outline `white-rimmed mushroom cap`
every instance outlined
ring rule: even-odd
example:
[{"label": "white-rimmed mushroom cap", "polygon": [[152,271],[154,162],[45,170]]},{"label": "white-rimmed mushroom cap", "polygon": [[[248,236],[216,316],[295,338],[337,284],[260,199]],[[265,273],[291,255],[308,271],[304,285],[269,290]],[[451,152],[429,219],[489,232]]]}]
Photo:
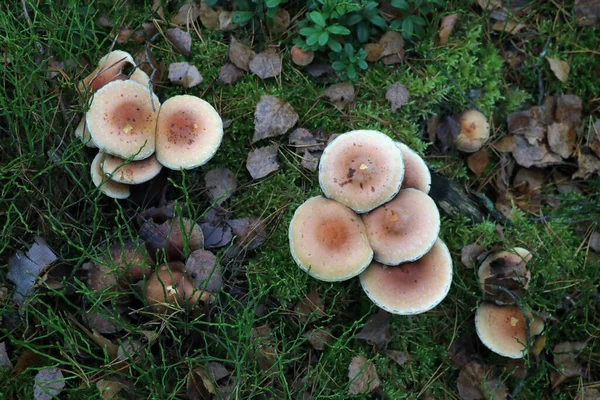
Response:
[{"label": "white-rimmed mushroom cap", "polygon": [[[492,303],[482,302],[478,308],[475,317],[476,330],[479,337],[485,346],[494,352],[500,355],[511,358],[523,358],[527,344],[526,325],[526,321],[522,312],[518,306],[498,306]],[[530,333],[531,337],[538,335],[543,331],[544,325],[543,320],[538,316],[534,314],[528,316],[530,320]]]},{"label": "white-rimmed mushroom cap", "polygon": [[156,121],[160,104],[157,96],[149,91],[146,87],[134,81],[116,81],[108,84],[102,88],[95,94],[90,108],[86,114],[87,126],[94,142],[103,152],[123,158],[137,160],[145,159],[155,152],[155,141]]},{"label": "white-rimmed mushroom cap", "polygon": [[86,147],[94,148],[96,147],[92,139],[86,124],[86,118],[85,114],[84,114],[77,127],[74,134],[77,137],[86,145]]},{"label": "white-rimmed mushroom cap", "polygon": [[101,58],[96,69],[88,76],[82,82],[79,87],[80,91],[90,90],[93,94],[95,92],[110,82],[118,80],[126,80],[128,76],[123,73],[123,69],[126,67],[135,65],[133,57],[127,52],[120,50],[114,50]]},{"label": "white-rimmed mushroom cap", "polygon": [[130,75],[129,80],[131,80],[139,83],[149,88],[150,86],[150,78],[147,73],[137,66],[132,74]]},{"label": "white-rimmed mushroom cap", "polygon": [[127,161],[119,157],[113,156],[105,153],[101,164],[103,172],[112,180],[116,182],[128,184],[138,184],[146,182],[159,174],[163,167],[156,159],[155,154],[143,160],[126,162]]},{"label": "white-rimmed mushroom cap", "polygon": [[297,209],[289,227],[289,237],[291,253],[298,266],[317,279],[325,281],[341,281],[349,279],[361,273],[371,263],[373,252],[368,242],[365,229],[360,217],[347,207],[335,201],[327,199],[321,196],[317,196],[309,199]]},{"label": "white-rimmed mushroom cap", "polygon": [[516,247],[506,251],[500,251],[492,253],[485,258],[478,270],[478,274],[480,285],[482,292],[486,293],[485,283],[486,279],[496,277],[492,267],[495,262],[502,262],[502,266],[510,263],[513,267],[510,272],[514,275],[513,279],[522,278],[523,289],[527,289],[530,276],[525,265],[532,257],[532,253],[526,249],[518,247]]},{"label": "white-rimmed mushroom cap", "polygon": [[427,254],[417,261],[396,266],[386,266],[374,261],[360,276],[360,281],[364,291],[377,306],[391,313],[405,315],[418,314],[428,311],[440,303],[448,294],[452,280],[452,261],[450,253],[446,245],[439,239]]},{"label": "white-rimmed mushroom cap", "polygon": [[401,190],[393,200],[362,216],[367,232],[368,239],[374,251],[375,260],[387,265],[395,265],[405,262],[413,261],[423,256],[436,242],[440,228],[440,214],[434,201],[426,194],[418,190],[410,188]]},{"label": "white-rimmed mushroom cap", "polygon": [[174,170],[194,168],[203,165],[213,157],[221,143],[223,136],[223,126],[221,117],[209,103],[197,97],[188,95],[180,95],[168,99],[161,107],[157,123],[156,136],[156,151],[158,161],[166,167]]},{"label": "white-rimmed mushroom cap", "polygon": [[351,208],[358,213],[367,212],[392,199],[400,189],[404,173],[404,167],[401,151],[388,136],[378,131],[366,130],[357,130],[340,135],[326,147],[320,159],[319,172],[319,183],[325,195]]},{"label": "white-rimmed mushroom cap", "polygon": [[469,153],[478,151],[488,139],[490,134],[490,126],[486,117],[479,110],[469,110],[460,114],[457,119],[460,125],[460,132],[455,141],[455,145],[458,150]]},{"label": "white-rimmed mushroom cap", "polygon": [[101,166],[102,154],[100,151],[91,163],[91,174],[92,180],[96,187],[98,187],[103,193],[112,198],[121,199],[128,198],[130,195],[130,186],[110,180],[103,172]]},{"label": "white-rimmed mushroom cap", "polygon": [[423,159],[409,147],[403,143],[396,141],[395,143],[400,149],[402,153],[405,170],[401,188],[403,189],[408,188],[414,188],[428,194],[431,186],[431,175],[429,170]]}]

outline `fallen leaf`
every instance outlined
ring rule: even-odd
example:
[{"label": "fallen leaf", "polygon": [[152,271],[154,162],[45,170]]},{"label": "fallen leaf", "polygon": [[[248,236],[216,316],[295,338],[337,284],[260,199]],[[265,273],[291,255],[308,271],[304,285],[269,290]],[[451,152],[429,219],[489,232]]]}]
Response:
[{"label": "fallen leaf", "polygon": [[555,118],[556,122],[562,122],[574,125],[578,125],[581,123],[583,106],[582,101],[578,96],[572,95],[561,95],[556,98]]},{"label": "fallen leaf", "polygon": [[117,39],[116,40],[117,44],[122,44],[131,41],[139,43],[143,43],[146,40],[142,30],[135,31],[131,28],[123,27],[117,29],[116,34]]},{"label": "fallen leaf", "polygon": [[391,104],[391,110],[394,114],[399,108],[408,103],[410,95],[408,90],[401,83],[397,82],[388,87],[386,93],[386,98]]},{"label": "fallen leaf", "polygon": [[543,167],[562,162],[562,158],[559,156],[551,152],[546,144],[534,145],[530,144],[523,136],[516,136],[515,143],[515,148],[512,153],[514,158],[518,164],[527,168],[534,166]]},{"label": "fallen leaf", "polygon": [[123,327],[103,316],[97,312],[89,312],[84,315],[84,319],[86,323],[89,328],[98,332],[102,334],[113,334],[122,331]]},{"label": "fallen leaf", "polygon": [[233,85],[243,78],[244,72],[242,69],[240,69],[233,64],[227,63],[220,70],[218,78],[218,81],[225,84],[229,84]]},{"label": "fallen leaf", "polygon": [[591,388],[581,387],[581,388],[574,400],[600,400],[600,393],[597,389]]},{"label": "fallen leaf", "polygon": [[254,180],[260,179],[278,170],[280,167],[277,161],[278,149],[278,145],[271,145],[268,146],[257,148],[251,151],[248,156],[246,164],[247,169]]},{"label": "fallen leaf", "polygon": [[508,392],[506,386],[501,382],[495,378],[492,368],[486,365],[481,365],[476,361],[472,361],[466,365],[460,370],[457,382],[458,392],[462,400],[506,400],[508,397]]},{"label": "fallen leaf", "polygon": [[403,58],[404,57],[399,54],[393,54],[391,55],[382,57],[382,61],[384,65],[390,65],[399,64],[402,62]]},{"label": "fallen leaf", "polygon": [[[295,125],[299,117],[296,112],[290,104],[276,97],[268,95],[263,95],[260,100],[256,108],[254,115],[254,120],[255,128],[252,143],[255,143],[260,140],[267,138],[279,136],[284,134]],[[272,154],[271,146],[266,148]]]},{"label": "fallen leaf", "polygon": [[477,2],[482,9],[484,10],[491,11],[497,8],[503,7],[502,6],[502,4],[500,0],[477,0]]},{"label": "fallen leaf", "polygon": [[345,82],[341,83],[338,83],[330,86],[325,90],[321,96],[326,98],[333,103],[334,106],[340,110],[355,100],[355,90],[352,84]]},{"label": "fallen leaf", "polygon": [[439,33],[439,45],[446,45],[451,34],[458,19],[459,14],[453,14],[447,15],[442,18],[441,25],[441,30]]},{"label": "fallen leaf", "polygon": [[208,197],[212,203],[222,204],[226,200],[230,198],[237,188],[237,182],[234,173],[228,169],[224,168],[216,168],[207,172],[204,177],[205,184],[208,191]]},{"label": "fallen leaf", "polygon": [[200,2],[199,17],[202,23],[207,29],[212,30],[217,30],[220,28],[219,15],[220,13],[214,10],[209,6],[207,5],[205,0],[201,0]]},{"label": "fallen leaf", "polygon": [[128,341],[122,343],[118,346],[117,353],[117,359],[121,361],[129,361],[135,363],[139,362],[140,358],[140,352],[144,345],[140,342],[141,341],[128,339]]},{"label": "fallen leaf", "polygon": [[556,170],[554,170],[552,176],[553,180],[559,193],[560,194],[564,194],[575,193],[582,194],[581,190],[578,186],[577,182],[572,182],[571,177]]},{"label": "fallen leaf", "polygon": [[437,130],[440,123],[440,118],[438,115],[434,115],[430,117],[429,117],[427,121],[427,130],[428,138],[431,143],[435,143],[437,138]]},{"label": "fallen leaf", "polygon": [[578,161],[578,169],[572,177],[574,180],[579,178],[583,179],[587,179],[591,176],[596,173],[600,174],[600,159],[592,154],[583,151],[579,154]]},{"label": "fallen leaf", "polygon": [[546,58],[550,65],[550,67],[554,74],[561,82],[565,83],[567,82],[570,70],[570,67],[568,63],[559,59],[555,58],[546,57]]},{"label": "fallen leaf", "polygon": [[226,32],[236,30],[239,26],[239,25],[233,22],[233,13],[232,11],[228,11],[220,10],[218,15],[219,21],[219,30]]},{"label": "fallen leaf", "polygon": [[229,57],[232,63],[237,67],[245,71],[249,71],[250,67],[249,66],[251,60],[256,54],[250,47],[237,41],[234,37],[232,37],[229,50]]},{"label": "fallen leaf", "polygon": [[162,4],[162,0],[153,0],[153,4],[151,10],[157,14],[163,21],[165,18],[164,12]]},{"label": "fallen leaf", "polygon": [[365,326],[353,337],[357,339],[361,339],[374,346],[376,350],[380,350],[386,346],[391,341],[390,328],[390,314],[384,310],[379,309],[377,313],[370,317]]},{"label": "fallen leaf", "polygon": [[390,30],[383,34],[379,42],[379,43],[383,45],[384,47],[380,55],[380,58],[389,57],[397,57],[400,63],[404,56],[404,48],[405,42],[402,34],[396,31],[392,31]]},{"label": "fallen leaf", "polygon": [[448,354],[452,362],[457,368],[461,369],[471,362],[479,361],[481,357],[476,347],[478,340],[475,335],[470,335],[468,336],[462,336],[455,339],[450,346],[448,350]]},{"label": "fallen leaf", "polygon": [[149,255],[152,260],[162,259],[163,255],[166,257],[167,261],[183,260],[185,255],[182,250],[184,246],[184,237],[188,237],[188,245],[192,251],[203,246],[203,238],[199,233],[195,222],[183,217],[176,217],[163,220],[158,218],[153,219],[146,219],[139,231],[139,236],[144,242]]},{"label": "fallen leaf", "polygon": [[365,59],[368,62],[374,62],[380,59],[382,53],[385,48],[385,45],[381,43],[369,43],[365,45],[364,50],[366,51],[367,55]]},{"label": "fallen leaf", "polygon": [[363,356],[356,356],[352,358],[349,368],[348,377],[350,381],[349,394],[354,395],[358,394],[369,393],[378,388],[381,383],[378,377],[374,364],[367,360],[367,358]]},{"label": "fallen leaf", "polygon": [[0,367],[6,367],[10,369],[14,368],[13,367],[12,363],[8,354],[6,350],[6,343],[4,342],[0,342]]},{"label": "fallen leaf", "polygon": [[275,49],[270,48],[255,55],[251,60],[249,64],[249,69],[260,78],[264,80],[265,79],[275,77],[281,74],[282,61],[280,56]]},{"label": "fallen leaf", "polygon": [[584,26],[589,26],[597,24],[600,20],[600,1],[596,0],[575,0],[574,9],[575,16],[579,25]]},{"label": "fallen leaf", "polygon": [[212,383],[208,378],[208,376],[205,371],[200,368],[195,368],[194,370],[189,372],[186,382],[186,398],[193,400],[208,400],[212,398],[211,393],[214,393],[215,389]]},{"label": "fallen leaf", "polygon": [[173,84],[181,86],[185,88],[190,88],[196,86],[202,82],[203,78],[198,70],[196,66],[192,65],[187,62],[179,62],[170,64],[168,68],[168,78]]},{"label": "fallen leaf", "polygon": [[249,251],[253,250],[262,244],[266,239],[265,221],[264,221],[254,217],[247,217],[245,218],[235,219],[226,221],[229,226],[231,226],[233,235],[237,238],[237,244],[242,250]]},{"label": "fallen leaf", "polygon": [[305,150],[312,151],[319,151],[323,150],[325,146],[324,143],[318,142],[316,137],[308,130],[304,128],[298,128],[290,133],[288,140],[289,146],[295,148],[301,155]]},{"label": "fallen leaf", "polygon": [[35,365],[40,356],[39,354],[29,349],[25,349],[17,361],[14,368],[14,373],[17,375],[23,372],[34,365]]},{"label": "fallen leaf", "polygon": [[472,243],[462,248],[461,253],[461,262],[465,267],[469,268],[473,268],[476,266],[478,257],[486,250],[486,246],[480,245],[476,243]]},{"label": "fallen leaf", "polygon": [[587,346],[587,342],[563,342],[556,345],[553,350],[554,356],[554,364],[557,370],[552,370],[550,378],[553,390],[555,389],[569,378],[583,376],[585,371],[583,367],[578,362],[576,358],[581,351]]},{"label": "fallen leaf", "polygon": [[496,21],[492,26],[492,30],[500,32],[506,32],[515,35],[524,28],[526,27],[526,24],[518,22],[515,18],[513,18],[503,21]]},{"label": "fallen leaf", "polygon": [[127,386],[122,383],[117,381],[105,380],[100,380],[95,384],[103,400],[109,400],[116,399],[119,392],[123,390]]},{"label": "fallen leaf", "polygon": [[320,158],[321,152],[315,153],[319,155],[318,156],[312,155],[314,154],[307,150],[304,150],[304,153],[301,160],[301,165],[305,168],[311,171],[315,171],[317,170]]},{"label": "fallen leaf", "polygon": [[273,25],[270,25],[269,28],[270,31],[275,34],[281,34],[287,30],[291,22],[291,18],[289,12],[283,8],[278,7],[275,15]]},{"label": "fallen leaf", "polygon": [[478,151],[467,158],[467,164],[470,170],[478,176],[482,174],[488,166],[490,161],[490,157],[487,149],[483,148]]},{"label": "fallen leaf", "polygon": [[543,335],[542,335],[535,337],[535,338],[532,345],[530,349],[530,354],[534,355],[535,356],[539,356],[544,349],[547,341],[547,336]]},{"label": "fallen leaf", "polygon": [[329,82],[333,81],[337,79],[337,75],[335,71],[332,67],[330,63],[312,63],[305,67],[304,66],[305,71],[311,76],[317,78],[322,82]]},{"label": "fallen leaf", "polygon": [[512,152],[514,149],[516,145],[516,141],[515,137],[511,135],[508,135],[503,137],[493,144],[492,145],[493,148],[500,152]]},{"label": "fallen leaf", "polygon": [[323,308],[323,301],[318,291],[314,287],[304,298],[298,301],[294,307],[295,311],[304,323],[313,322],[321,318],[325,315]]},{"label": "fallen leaf", "polygon": [[139,68],[144,72],[150,77],[152,77],[152,82],[155,87],[162,79],[164,72],[165,67],[163,62],[159,63],[153,55],[150,49],[147,49],[148,60],[146,57],[146,49],[142,49],[134,54],[134,59]]},{"label": "fallen leaf", "polygon": [[200,9],[196,3],[191,0],[189,0],[181,6],[178,11],[171,19],[171,23],[177,25],[184,25],[186,26],[192,24],[199,18],[200,14]]},{"label": "fallen leaf", "polygon": [[34,400],[50,400],[59,395],[65,386],[66,382],[62,373],[58,368],[47,368],[39,370],[35,377],[35,381],[33,389],[33,396]]},{"label": "fallen leaf", "polygon": [[390,359],[394,361],[397,365],[402,366],[412,358],[406,353],[401,351],[393,350],[389,350],[385,349],[384,352]]},{"label": "fallen leaf", "polygon": [[231,229],[229,225],[222,223],[212,224],[214,223],[201,223],[200,227],[202,230],[204,237],[204,247],[208,249],[209,248],[214,248],[223,247],[230,243],[233,237]]},{"label": "fallen leaf", "polygon": [[185,274],[191,278],[194,283],[195,288],[202,290],[206,290],[212,293],[216,293],[220,291],[223,285],[221,266],[216,257],[212,252],[201,249],[191,253],[185,264]]},{"label": "fallen leaf", "polygon": [[333,339],[330,331],[325,329],[313,329],[301,335],[306,338],[314,349],[321,351],[325,350],[325,345]]},{"label": "fallen leaf", "polygon": [[600,232],[596,231],[594,231],[590,237],[589,243],[589,247],[594,251],[598,253],[600,253]]},{"label": "fallen leaf", "polygon": [[189,56],[191,52],[192,38],[190,33],[183,30],[179,28],[166,29],[165,36],[167,39],[175,48],[178,52],[186,56]]},{"label": "fallen leaf", "polygon": [[460,124],[452,117],[446,117],[441,121],[437,127],[436,132],[436,136],[442,145],[442,150],[445,152],[452,147],[458,136],[460,132]]}]

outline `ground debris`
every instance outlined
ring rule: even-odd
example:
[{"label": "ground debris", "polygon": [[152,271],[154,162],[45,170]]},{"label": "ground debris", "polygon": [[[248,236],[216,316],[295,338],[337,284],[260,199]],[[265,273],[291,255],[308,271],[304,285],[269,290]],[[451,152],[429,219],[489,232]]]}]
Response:
[{"label": "ground debris", "polygon": [[380,309],[377,313],[370,317],[364,327],[353,337],[357,339],[361,339],[374,346],[378,350],[384,349],[391,340],[390,329],[390,314],[384,310]]},{"label": "ground debris", "polygon": [[170,64],[168,68],[168,78],[173,84],[181,86],[185,88],[190,88],[196,86],[201,83],[203,79],[201,75],[196,66],[192,65],[187,62],[179,62]]},{"label": "ground debris", "polygon": [[568,63],[562,60],[555,58],[546,57],[546,58],[550,65],[550,67],[554,74],[561,82],[565,83],[567,82],[570,70],[570,67]]},{"label": "ground debris", "polygon": [[396,350],[389,350],[387,349],[383,351],[389,358],[395,362],[398,366],[402,366],[412,358],[405,352]]},{"label": "ground debris", "polygon": [[442,151],[446,152],[453,146],[460,132],[460,125],[456,119],[452,117],[447,117],[440,121],[436,128],[436,137],[442,145]]},{"label": "ground debris", "polygon": [[218,77],[218,81],[224,84],[229,84],[233,85],[243,78],[244,72],[243,70],[239,68],[235,65],[230,63],[228,63],[221,67]]},{"label": "ground debris", "polygon": [[226,224],[221,222],[217,223],[211,222],[206,223],[201,223],[200,226],[204,236],[204,247],[208,249],[215,248],[223,247],[227,245],[231,242],[233,235],[230,226]]},{"label": "ground debris", "polygon": [[272,47],[252,57],[249,63],[249,69],[262,80],[278,76],[281,74],[282,64],[281,56]]},{"label": "ground debris", "polygon": [[6,350],[6,343],[4,342],[0,342],[0,367],[7,367],[10,369],[14,368],[13,367],[12,363],[8,354]]},{"label": "ground debris", "polygon": [[325,350],[326,343],[330,342],[333,338],[331,332],[327,328],[323,329],[316,329],[310,330],[301,335],[307,339],[314,349],[321,351]]},{"label": "ground debris", "polygon": [[408,89],[403,85],[399,81],[388,86],[386,93],[386,98],[391,104],[391,110],[394,114],[399,108],[408,103],[410,95]]},{"label": "ground debris", "polygon": [[107,400],[118,399],[117,394],[127,387],[127,385],[121,382],[116,380],[112,380],[102,379],[97,382],[96,386],[103,400]]},{"label": "ground debris", "polygon": [[439,45],[446,45],[450,36],[459,17],[459,14],[453,14],[447,15],[442,18],[441,25],[441,29],[439,33]]},{"label": "ground debris", "polygon": [[313,322],[325,316],[323,305],[323,301],[318,291],[314,287],[304,298],[298,301],[294,307],[294,310],[298,315],[301,321],[305,323]]},{"label": "ground debris", "polygon": [[276,97],[268,95],[263,95],[257,105],[254,115],[254,120],[255,128],[252,143],[255,143],[266,138],[279,136],[284,134],[296,124],[299,116],[289,103]]},{"label": "ground debris", "polygon": [[216,257],[211,251],[200,249],[191,253],[185,264],[185,274],[189,276],[194,283],[195,288],[202,290],[206,290],[212,293],[216,293],[220,291],[223,285],[221,266]]},{"label": "ground debris", "polygon": [[165,35],[167,39],[174,47],[178,52],[186,56],[189,56],[191,52],[192,38],[190,33],[183,30],[179,28],[172,28],[166,30]]},{"label": "ground debris", "polygon": [[465,267],[470,268],[474,268],[478,263],[478,257],[485,252],[487,246],[480,245],[476,243],[472,243],[463,247],[461,251],[461,262]]},{"label": "ground debris", "polygon": [[33,395],[34,400],[50,400],[60,394],[66,383],[62,373],[58,368],[47,368],[41,370],[36,374]]},{"label": "ground debris", "polygon": [[204,179],[208,192],[208,196],[211,202],[221,204],[226,200],[230,198],[237,188],[237,181],[233,172],[225,168],[217,168],[209,171],[205,174]]},{"label": "ground debris", "polygon": [[334,106],[340,110],[344,108],[355,100],[355,90],[352,84],[345,82],[341,83],[338,83],[330,86],[323,92],[322,97],[324,97],[331,101]]},{"label": "ground debris", "polygon": [[358,394],[369,393],[378,388],[381,384],[375,367],[373,363],[363,356],[356,356],[352,358],[349,368],[348,377],[350,381],[349,394],[354,395]]},{"label": "ground debris", "polygon": [[233,37],[232,37],[229,50],[229,57],[232,63],[238,68],[245,71],[250,71],[250,61],[256,54],[250,47],[238,41]]},{"label": "ground debris", "polygon": [[243,252],[252,251],[262,244],[263,244],[267,237],[265,221],[255,217],[247,217],[225,221],[232,229],[232,234],[237,238],[233,246],[227,254],[228,257],[233,257]]},{"label": "ground debris", "polygon": [[470,155],[467,159],[467,164],[469,168],[474,174],[478,176],[482,174],[490,163],[490,156],[486,148],[482,148],[475,153]]},{"label": "ground debris", "polygon": [[583,367],[577,362],[577,357],[580,352],[586,348],[587,344],[586,342],[563,342],[556,345],[553,350],[554,356],[554,364],[557,370],[552,370],[550,378],[553,390],[555,389],[563,383],[569,378],[583,376],[585,372]]},{"label": "ground debris", "polygon": [[578,24],[582,26],[589,26],[597,24],[600,20],[600,0],[575,0],[574,9],[575,16]]},{"label": "ground debris", "polygon": [[277,161],[278,149],[278,145],[271,145],[269,146],[261,147],[253,150],[249,153],[246,164],[247,169],[254,180],[260,179],[278,170],[280,167]]},{"label": "ground debris", "polygon": [[506,386],[499,380],[496,377],[492,367],[487,365],[483,365],[476,361],[472,361],[461,368],[457,382],[458,392],[462,400],[482,400],[486,399],[501,400],[506,400],[508,397],[508,392]]},{"label": "ground debris", "polygon": [[177,12],[171,19],[171,23],[175,25],[182,25],[184,26],[192,24],[199,18],[200,14],[200,8],[193,0],[189,0],[181,6]]}]

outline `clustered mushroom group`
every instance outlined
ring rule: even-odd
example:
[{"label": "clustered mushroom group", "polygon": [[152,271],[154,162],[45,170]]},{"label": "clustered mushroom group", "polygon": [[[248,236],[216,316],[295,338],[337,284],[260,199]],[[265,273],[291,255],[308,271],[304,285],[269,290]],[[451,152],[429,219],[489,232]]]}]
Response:
[{"label": "clustered mushroom group", "polygon": [[310,198],[297,209],[289,227],[290,252],[298,266],[317,279],[330,282],[347,280],[358,275],[365,293],[378,306],[394,314],[418,314],[429,310],[441,302],[448,293],[452,279],[452,260],[448,248],[438,237],[440,228],[440,215],[435,203],[428,195],[432,178],[423,160],[407,146],[390,138],[381,132],[370,130],[357,130],[340,135],[325,148],[319,165],[319,182],[324,195]]},{"label": "clustered mushroom group", "polygon": [[[79,88],[82,93],[92,95],[90,106],[75,132],[88,146],[100,149],[91,166],[92,181],[105,194],[114,198],[127,198],[130,194],[130,185],[144,183],[159,174],[163,166],[175,170],[194,168],[203,165],[213,157],[220,145],[223,135],[222,119],[214,108],[204,100],[190,95],[180,95],[169,98],[162,104],[150,88],[150,77],[135,65],[133,58],[127,51],[115,50],[103,57],[94,71],[80,83]],[[134,68],[130,76],[124,73],[125,68]]]}]

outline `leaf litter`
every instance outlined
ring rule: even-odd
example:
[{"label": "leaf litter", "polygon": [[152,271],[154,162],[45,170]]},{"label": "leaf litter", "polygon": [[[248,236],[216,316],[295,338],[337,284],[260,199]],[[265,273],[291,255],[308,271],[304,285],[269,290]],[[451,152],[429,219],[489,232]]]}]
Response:
[{"label": "leaf litter", "polygon": [[254,180],[257,180],[263,178],[276,171],[281,167],[277,161],[278,149],[278,145],[271,145],[268,146],[257,148],[250,152],[247,159],[246,168]]},{"label": "leaf litter", "polygon": [[360,355],[352,358],[350,365],[349,364],[348,376],[350,383],[348,391],[349,394],[353,395],[369,393],[378,388],[381,384],[374,364],[365,357]]},{"label": "leaf litter", "polygon": [[249,69],[262,80],[279,76],[281,74],[282,64],[281,56],[277,53],[275,49],[270,48],[260,53],[259,53],[252,57],[249,63]]},{"label": "leaf litter", "polygon": [[41,370],[36,374],[33,394],[34,400],[50,400],[60,394],[65,386],[66,382],[62,373],[58,368],[46,368]]},{"label": "leaf litter", "polygon": [[255,129],[252,144],[267,138],[280,136],[286,133],[295,125],[299,118],[299,116],[291,105],[287,102],[271,95],[263,95],[256,107],[254,118]]}]

